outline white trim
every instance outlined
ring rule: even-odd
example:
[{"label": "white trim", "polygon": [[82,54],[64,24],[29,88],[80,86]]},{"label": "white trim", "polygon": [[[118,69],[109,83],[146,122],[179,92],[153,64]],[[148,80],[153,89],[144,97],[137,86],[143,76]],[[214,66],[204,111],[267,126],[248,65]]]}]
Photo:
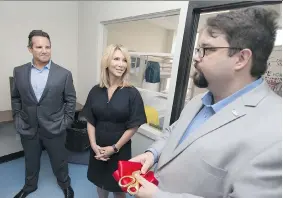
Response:
[{"label": "white trim", "polygon": [[[106,27],[106,25],[117,23],[120,23],[134,21],[148,19],[170,16],[174,15],[178,15],[180,14],[182,9],[180,7],[179,9],[167,10],[168,11],[159,12],[148,14],[141,15],[123,18],[106,21],[100,21],[99,23],[99,27],[97,32],[98,34],[98,42],[96,46],[97,46],[97,56],[96,65],[97,71],[96,76],[97,82],[94,83],[98,83],[100,78],[100,73],[101,69],[100,66],[101,62],[100,61],[102,57],[104,49],[107,47],[107,39],[108,31]],[[185,18],[186,20],[186,15]],[[180,16],[179,19],[180,21]]]},{"label": "white trim", "polygon": [[144,125],[141,125],[137,132],[153,140],[155,140],[162,135],[162,131],[159,130],[152,127],[147,124],[142,124]]},{"label": "white trim", "polygon": [[[173,56],[172,69],[171,75],[170,86],[167,98],[167,105],[168,107],[172,107],[173,103],[175,88],[178,68],[181,50],[186,19],[188,6],[185,6],[187,7],[181,9],[181,8],[177,9],[169,10],[163,12],[159,12],[148,14],[130,17],[105,21],[100,21],[100,24],[98,32],[98,40],[101,41],[97,45],[97,58],[98,56],[97,65],[98,65],[97,70],[97,79],[100,79],[100,59],[101,61],[103,51],[106,46],[103,46],[103,44],[107,43],[107,31],[104,30],[108,24],[119,23],[139,20],[146,19],[161,17],[165,17],[167,16],[179,14],[179,22],[177,30],[176,41],[175,52]],[[165,118],[163,128],[168,127],[170,122],[171,112],[171,108],[168,108],[166,115],[165,113]],[[104,41],[104,43],[100,43],[103,41]]]},{"label": "white trim", "polygon": [[187,13],[188,7],[182,8],[179,16],[179,22],[176,37],[176,43],[175,47],[173,60],[171,73],[171,77],[168,95],[167,104],[166,106],[169,107],[165,116],[164,125],[163,124],[163,129],[169,126],[170,125],[170,121],[173,103],[175,90],[177,76],[180,58],[181,50],[183,39],[184,32],[187,15]]},{"label": "white trim", "polygon": [[124,18],[117,19],[106,21],[101,21],[102,24],[105,25],[120,23],[130,22],[139,20],[143,20],[148,19],[157,18],[169,16],[179,15],[180,11],[180,9],[175,9],[173,10],[168,10],[163,12],[159,12],[147,14],[137,16],[133,16]]},{"label": "white trim", "polygon": [[155,96],[160,96],[166,98],[168,98],[168,94],[160,92],[153,91],[148,89],[145,89],[137,87],[135,88],[137,89],[141,92],[147,92],[152,93],[157,95]]},{"label": "white trim", "polygon": [[200,16],[206,15],[217,14],[230,12],[230,10],[224,10],[222,11],[209,12],[201,13]]},{"label": "white trim", "polygon": [[132,56],[138,56],[136,57],[145,56],[149,56],[158,57],[167,58],[171,58],[169,59],[173,58],[173,54],[169,53],[162,53],[146,52],[130,52],[128,53]]},{"label": "white trim", "polygon": [[[97,82],[95,82],[96,84],[99,83],[100,79],[101,65],[101,61],[104,49],[106,48],[107,42],[107,36],[108,32],[107,30],[102,23],[99,23],[99,26],[97,32],[99,40],[98,38],[98,43],[94,45],[96,45],[97,53],[97,58],[95,67],[97,68],[96,79]],[[106,38],[105,36],[106,34]]]}]

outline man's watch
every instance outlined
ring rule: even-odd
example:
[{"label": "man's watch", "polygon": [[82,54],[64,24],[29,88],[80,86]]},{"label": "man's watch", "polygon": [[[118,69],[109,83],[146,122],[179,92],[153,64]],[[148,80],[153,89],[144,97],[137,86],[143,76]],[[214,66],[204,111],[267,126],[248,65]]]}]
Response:
[{"label": "man's watch", "polygon": [[118,153],[119,151],[119,150],[115,145],[114,143],[112,146],[114,150],[115,153]]}]

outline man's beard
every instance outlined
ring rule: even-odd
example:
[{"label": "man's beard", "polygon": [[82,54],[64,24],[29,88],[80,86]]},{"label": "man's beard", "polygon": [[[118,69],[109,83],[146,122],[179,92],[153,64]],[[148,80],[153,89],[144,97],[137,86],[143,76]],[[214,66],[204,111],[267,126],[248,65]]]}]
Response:
[{"label": "man's beard", "polygon": [[208,83],[204,75],[201,71],[196,72],[198,71],[196,71],[193,76],[193,81],[195,85],[199,88],[206,88],[208,87]]}]

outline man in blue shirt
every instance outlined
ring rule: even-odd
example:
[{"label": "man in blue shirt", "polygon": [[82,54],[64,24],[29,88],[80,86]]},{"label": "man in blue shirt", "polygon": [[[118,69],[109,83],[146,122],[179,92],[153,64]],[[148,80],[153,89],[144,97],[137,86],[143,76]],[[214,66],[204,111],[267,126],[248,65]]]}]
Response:
[{"label": "man in blue shirt", "polygon": [[51,42],[48,34],[40,30],[35,30],[30,33],[28,43],[28,48],[33,57],[32,61],[26,64],[19,66],[14,69],[14,79],[11,94],[13,115],[16,129],[20,136],[25,155],[25,165],[26,171],[25,180],[25,184],[23,188],[14,198],[23,198],[37,189],[38,179],[40,167],[40,159],[43,145],[45,147],[50,159],[52,168],[54,173],[57,178],[57,182],[64,192],[66,198],[74,198],[74,193],[70,183],[70,179],[68,171],[67,152],[65,147],[66,129],[72,122],[74,118],[76,102],[76,93],[74,88],[72,76],[71,72],[51,61]]},{"label": "man in blue shirt", "polygon": [[281,163],[282,159],[282,102],[281,98],[272,91],[262,77],[267,68],[267,60],[272,51],[275,39],[277,26],[276,22],[277,14],[273,11],[254,7],[222,13],[208,19],[205,26],[201,31],[194,57],[196,71],[193,77],[195,85],[201,88],[207,88],[209,91],[203,95],[198,95],[188,102],[177,121],[164,131],[164,134],[144,153],[130,160],[144,164],[140,172],[145,173],[157,162],[155,177],[160,181],[158,187],[138,175],[135,176],[142,186],[135,196],[139,198],[202,198],[206,197],[213,198],[245,198],[249,197],[266,198],[276,198],[282,196],[282,167]]}]

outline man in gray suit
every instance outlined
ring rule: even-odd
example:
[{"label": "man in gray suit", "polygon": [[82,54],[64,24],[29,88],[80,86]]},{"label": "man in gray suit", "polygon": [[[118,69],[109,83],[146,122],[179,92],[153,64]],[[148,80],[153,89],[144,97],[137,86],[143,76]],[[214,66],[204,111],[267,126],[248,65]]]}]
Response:
[{"label": "man in gray suit", "polygon": [[281,112],[282,104],[281,98],[272,91],[262,77],[267,68],[267,60],[273,48],[277,29],[276,18],[276,13],[260,8],[253,7],[220,14],[207,20],[205,27],[200,33],[198,44],[194,58],[196,72],[194,76],[194,83],[199,87],[208,88],[208,92],[203,95],[199,95],[188,102],[177,121],[164,131],[164,133],[145,153],[133,158],[132,160],[143,164],[142,173],[146,172],[157,162],[156,176],[159,181],[158,188],[137,174],[136,177],[142,186],[135,197],[142,198],[272,198],[278,198],[282,196],[282,130],[282,116]]},{"label": "man in gray suit", "polygon": [[64,192],[66,198],[74,198],[74,192],[70,185],[70,178],[68,172],[67,152],[65,147],[66,129],[72,122],[74,118],[76,101],[76,93],[74,88],[72,76],[71,72],[58,65],[51,61],[51,42],[48,34],[40,30],[33,30],[29,35],[28,48],[33,57],[32,62],[14,68],[14,80],[12,88],[12,107],[15,126],[17,131],[21,137],[21,141],[25,155],[25,165],[26,169],[25,176],[25,184],[23,188],[14,198],[23,198],[37,189],[38,178],[40,167],[40,159],[42,151],[42,147],[44,146],[50,158],[52,168],[54,173],[57,178],[57,182]]}]

